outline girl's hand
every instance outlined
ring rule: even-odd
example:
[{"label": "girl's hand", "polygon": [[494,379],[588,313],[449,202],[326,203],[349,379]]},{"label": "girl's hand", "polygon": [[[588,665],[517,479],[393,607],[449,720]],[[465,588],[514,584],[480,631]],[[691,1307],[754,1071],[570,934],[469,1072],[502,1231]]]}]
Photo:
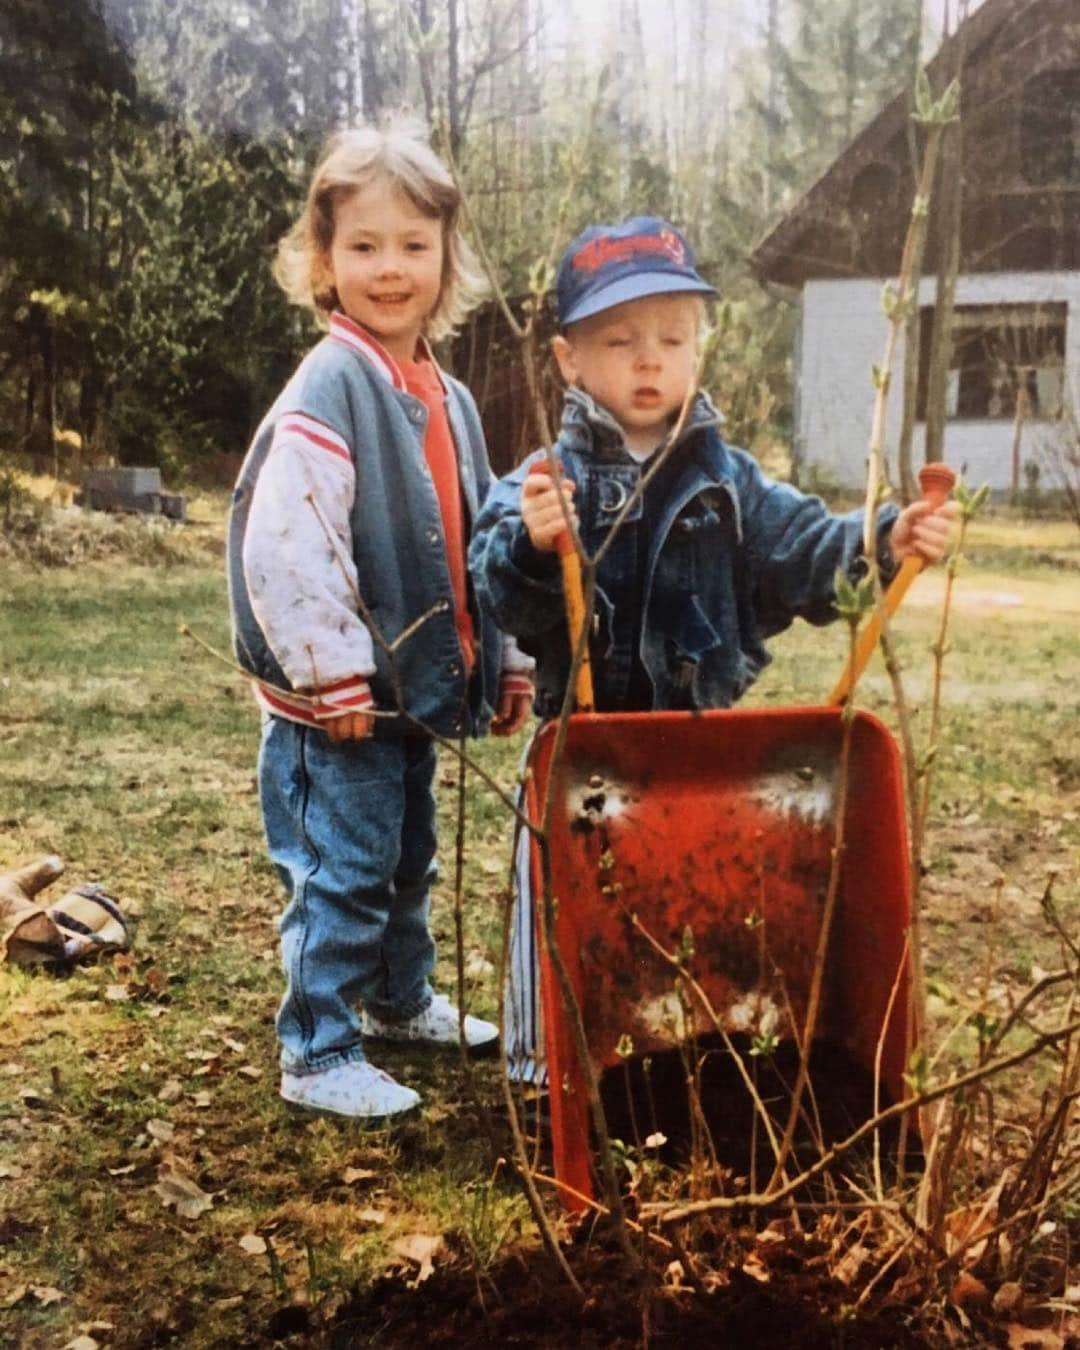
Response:
[{"label": "girl's hand", "polygon": [[938,563],[947,551],[952,523],[960,511],[955,500],[948,500],[936,508],[926,501],[920,500],[909,505],[898,517],[889,537],[890,548],[895,562],[900,563],[908,556],[919,556],[927,564]]},{"label": "girl's hand", "polygon": [[554,551],[558,537],[566,528],[566,519],[560,500],[565,501],[567,511],[576,529],[577,517],[571,501],[576,487],[574,481],[563,477],[556,483],[547,473],[530,473],[524,480],[521,495],[521,513],[531,543],[538,552],[546,553]]},{"label": "girl's hand", "polygon": [[374,718],[368,713],[347,713],[337,717],[330,718],[321,723],[331,741],[337,743],[349,740],[364,740],[372,734],[374,726]]},{"label": "girl's hand", "polygon": [[500,696],[498,706],[491,723],[491,731],[494,736],[505,737],[513,735],[524,725],[530,714],[533,698],[532,692],[523,692],[505,691]]}]

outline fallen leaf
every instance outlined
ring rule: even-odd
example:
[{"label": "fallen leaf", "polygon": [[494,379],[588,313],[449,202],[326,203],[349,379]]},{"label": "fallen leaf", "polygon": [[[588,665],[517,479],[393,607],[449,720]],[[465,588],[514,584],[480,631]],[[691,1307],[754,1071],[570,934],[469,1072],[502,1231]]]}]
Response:
[{"label": "fallen leaf", "polygon": [[204,1109],[210,1107],[211,1103],[211,1096],[208,1091],[202,1090],[191,1095],[191,1100],[194,1106],[198,1109]]},{"label": "fallen leaf", "polygon": [[148,1121],[145,1126],[146,1132],[153,1138],[161,1142],[171,1142],[175,1135],[175,1126],[167,1120],[154,1118]]},{"label": "fallen leaf", "polygon": [[46,1106],[46,1095],[34,1088],[28,1087],[20,1090],[19,1097],[25,1106],[32,1108],[40,1108]]},{"label": "fallen leaf", "polygon": [[132,1163],[127,1165],[115,1168],[111,1168],[107,1169],[110,1175],[114,1176],[118,1176],[130,1174],[136,1170],[136,1164]]},{"label": "fallen leaf", "polygon": [[355,1217],[357,1222],[371,1225],[380,1226],[385,1223],[387,1212],[372,1208],[365,1208],[357,1213]]},{"label": "fallen leaf", "polygon": [[42,1306],[46,1307],[64,1300],[65,1296],[62,1291],[50,1286],[39,1286],[35,1285],[30,1287],[30,1291],[33,1296]]},{"label": "fallen leaf", "polygon": [[177,1101],[182,1095],[183,1089],[180,1080],[176,1078],[170,1078],[163,1085],[157,1094],[157,1100],[167,1104]]},{"label": "fallen leaf", "polygon": [[228,1049],[241,1056],[246,1053],[246,1048],[243,1043],[234,1039],[227,1037],[222,1037],[223,1043]]},{"label": "fallen leaf", "polygon": [[28,1285],[22,1284],[13,1287],[0,1301],[0,1307],[14,1307],[29,1295],[30,1291]]},{"label": "fallen leaf", "polygon": [[770,1279],[769,1270],[755,1253],[750,1253],[743,1263],[741,1268],[744,1273],[761,1283],[767,1283]]},{"label": "fallen leaf", "polygon": [[1056,1332],[1050,1329],[1034,1329],[1013,1322],[1006,1329],[1008,1337],[1008,1350],[1063,1350],[1065,1343],[1062,1337]]},{"label": "fallen leaf", "polygon": [[104,996],[107,1001],[118,1003],[130,1000],[130,993],[128,987],[122,984],[110,984],[105,989]]},{"label": "fallen leaf", "polygon": [[845,1285],[850,1286],[857,1278],[870,1256],[870,1250],[861,1243],[856,1243],[847,1250],[832,1272],[835,1278]]},{"label": "fallen leaf", "polygon": [[178,1215],[185,1218],[197,1218],[213,1205],[212,1197],[201,1189],[197,1184],[181,1174],[163,1167],[159,1174],[159,1180],[154,1189],[161,1199],[166,1208],[174,1206]]},{"label": "fallen leaf", "polygon": [[160,994],[166,986],[167,980],[163,972],[158,967],[150,967],[143,974],[143,983],[149,993]]},{"label": "fallen leaf", "polygon": [[442,1249],[443,1239],[441,1235],[413,1234],[397,1240],[392,1245],[393,1252],[418,1266],[418,1271],[415,1281],[410,1282],[410,1287],[415,1287],[429,1278],[433,1272],[433,1257]]},{"label": "fallen leaf", "polygon": [[264,1238],[254,1233],[247,1233],[240,1238],[238,1244],[243,1251],[250,1255],[264,1255],[267,1251],[267,1244]]},{"label": "fallen leaf", "polygon": [[23,1169],[17,1165],[5,1165],[0,1167],[0,1179],[10,1179],[15,1180],[21,1178],[23,1174]]},{"label": "fallen leaf", "polygon": [[946,1250],[951,1253],[961,1246],[965,1248],[964,1263],[969,1266],[975,1265],[985,1249],[987,1235],[993,1227],[996,1214],[997,1200],[1005,1180],[1004,1174],[983,1204],[957,1208],[946,1217]]},{"label": "fallen leaf", "polygon": [[1010,1314],[1016,1312],[1023,1300],[1023,1290],[1020,1284],[1013,1281],[1009,1281],[1002,1284],[994,1295],[992,1304],[994,1312],[1000,1315]]},{"label": "fallen leaf", "polygon": [[352,1167],[347,1167],[343,1174],[343,1180],[346,1185],[374,1178],[378,1175],[373,1169]]},{"label": "fallen leaf", "polygon": [[244,1295],[236,1295],[213,1300],[210,1306],[219,1311],[225,1311],[237,1308],[243,1306],[246,1300]]},{"label": "fallen leaf", "polygon": [[63,1350],[100,1350],[100,1342],[92,1336],[83,1334],[76,1337],[64,1345]]},{"label": "fallen leaf", "polygon": [[262,1070],[256,1066],[248,1064],[239,1067],[237,1071],[238,1074],[250,1079],[259,1079],[262,1075]]},{"label": "fallen leaf", "polygon": [[495,968],[492,962],[481,954],[474,953],[467,958],[464,972],[467,979],[475,981],[479,981],[487,978],[494,974]]},{"label": "fallen leaf", "polygon": [[949,1296],[950,1300],[956,1307],[961,1308],[971,1305],[983,1305],[989,1302],[989,1291],[986,1285],[976,1277],[966,1271],[961,1271],[951,1289]]},{"label": "fallen leaf", "polygon": [[660,1149],[667,1141],[667,1136],[658,1131],[649,1135],[644,1142],[645,1149]]}]

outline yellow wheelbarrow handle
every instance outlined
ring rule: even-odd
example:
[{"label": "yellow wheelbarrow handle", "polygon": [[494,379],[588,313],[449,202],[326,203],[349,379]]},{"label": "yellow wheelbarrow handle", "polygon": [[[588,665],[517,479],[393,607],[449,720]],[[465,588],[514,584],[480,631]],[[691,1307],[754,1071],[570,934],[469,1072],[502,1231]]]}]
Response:
[{"label": "yellow wheelbarrow handle", "polygon": [[[846,701],[869,661],[880,639],[882,628],[881,612],[876,609],[856,640],[855,648],[840,679],[829,697],[830,705],[839,705]],[[923,496],[935,509],[944,503],[956,482],[956,473],[946,465],[935,462],[924,466],[919,473],[919,481]],[[886,590],[883,599],[885,614],[890,617],[894,614],[914,580],[925,567],[925,560],[909,554],[904,560],[898,572]]]},{"label": "yellow wheelbarrow handle", "polygon": [[[554,541],[561,565],[564,600],[571,655],[577,650],[581,635],[587,624],[580,560],[569,530],[564,528]],[[586,640],[575,683],[575,708],[582,713],[594,711],[595,701],[588,640]],[[540,459],[531,469],[529,473],[551,475],[553,470],[549,461]]]}]

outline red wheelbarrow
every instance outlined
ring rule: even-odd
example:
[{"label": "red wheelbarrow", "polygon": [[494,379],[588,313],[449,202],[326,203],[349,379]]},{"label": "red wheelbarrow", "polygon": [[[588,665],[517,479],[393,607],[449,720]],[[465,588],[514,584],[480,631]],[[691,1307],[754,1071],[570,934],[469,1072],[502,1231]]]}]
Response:
[{"label": "red wheelbarrow", "polygon": [[[628,1052],[646,1056],[722,1029],[765,1044],[802,1039],[833,856],[844,728],[841,705],[878,639],[872,620],[828,707],[608,714],[577,712],[569,720],[563,752],[555,762],[557,724],[541,728],[530,751],[525,808],[537,826],[550,795],[549,847],[555,939],[582,1015],[588,1051],[598,1072],[615,1067]],[[879,1084],[882,1099],[901,1100],[910,1047],[912,1000],[908,962],[910,867],[902,773],[896,743],[878,718],[856,710],[848,742],[843,850],[815,1038],[840,1047]],[[534,846],[532,873],[540,941],[540,996],[545,1029],[554,1169],[569,1209],[580,1209],[592,1195],[586,1083],[539,918],[542,892],[538,852]],[[568,541],[561,546],[573,644],[582,618],[577,560]],[[710,1018],[701,1000],[677,995],[672,962],[661,954],[681,953],[717,1019]],[[886,594],[892,611],[922,564],[909,558]],[[591,701],[587,681],[577,687],[578,705]]]}]

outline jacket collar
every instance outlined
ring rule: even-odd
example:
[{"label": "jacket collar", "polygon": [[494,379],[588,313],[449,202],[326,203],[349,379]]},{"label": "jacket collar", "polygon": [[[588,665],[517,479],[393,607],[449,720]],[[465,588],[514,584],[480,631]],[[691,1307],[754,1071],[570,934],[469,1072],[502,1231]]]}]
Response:
[{"label": "jacket collar", "polygon": [[[572,385],[566,392],[559,438],[568,448],[575,449],[602,461],[631,463],[635,462],[626,449],[623,431],[613,416],[583,389]],[[681,445],[697,432],[721,426],[724,418],[704,392],[698,390],[677,443]]]},{"label": "jacket collar", "polygon": [[[340,311],[333,311],[329,321],[329,336],[357,353],[367,361],[383,379],[398,391],[407,392],[407,384],[399,363],[367,330]],[[448,392],[445,379],[425,337],[420,337],[419,348],[424,357],[430,361],[438,376],[444,395]]]}]

